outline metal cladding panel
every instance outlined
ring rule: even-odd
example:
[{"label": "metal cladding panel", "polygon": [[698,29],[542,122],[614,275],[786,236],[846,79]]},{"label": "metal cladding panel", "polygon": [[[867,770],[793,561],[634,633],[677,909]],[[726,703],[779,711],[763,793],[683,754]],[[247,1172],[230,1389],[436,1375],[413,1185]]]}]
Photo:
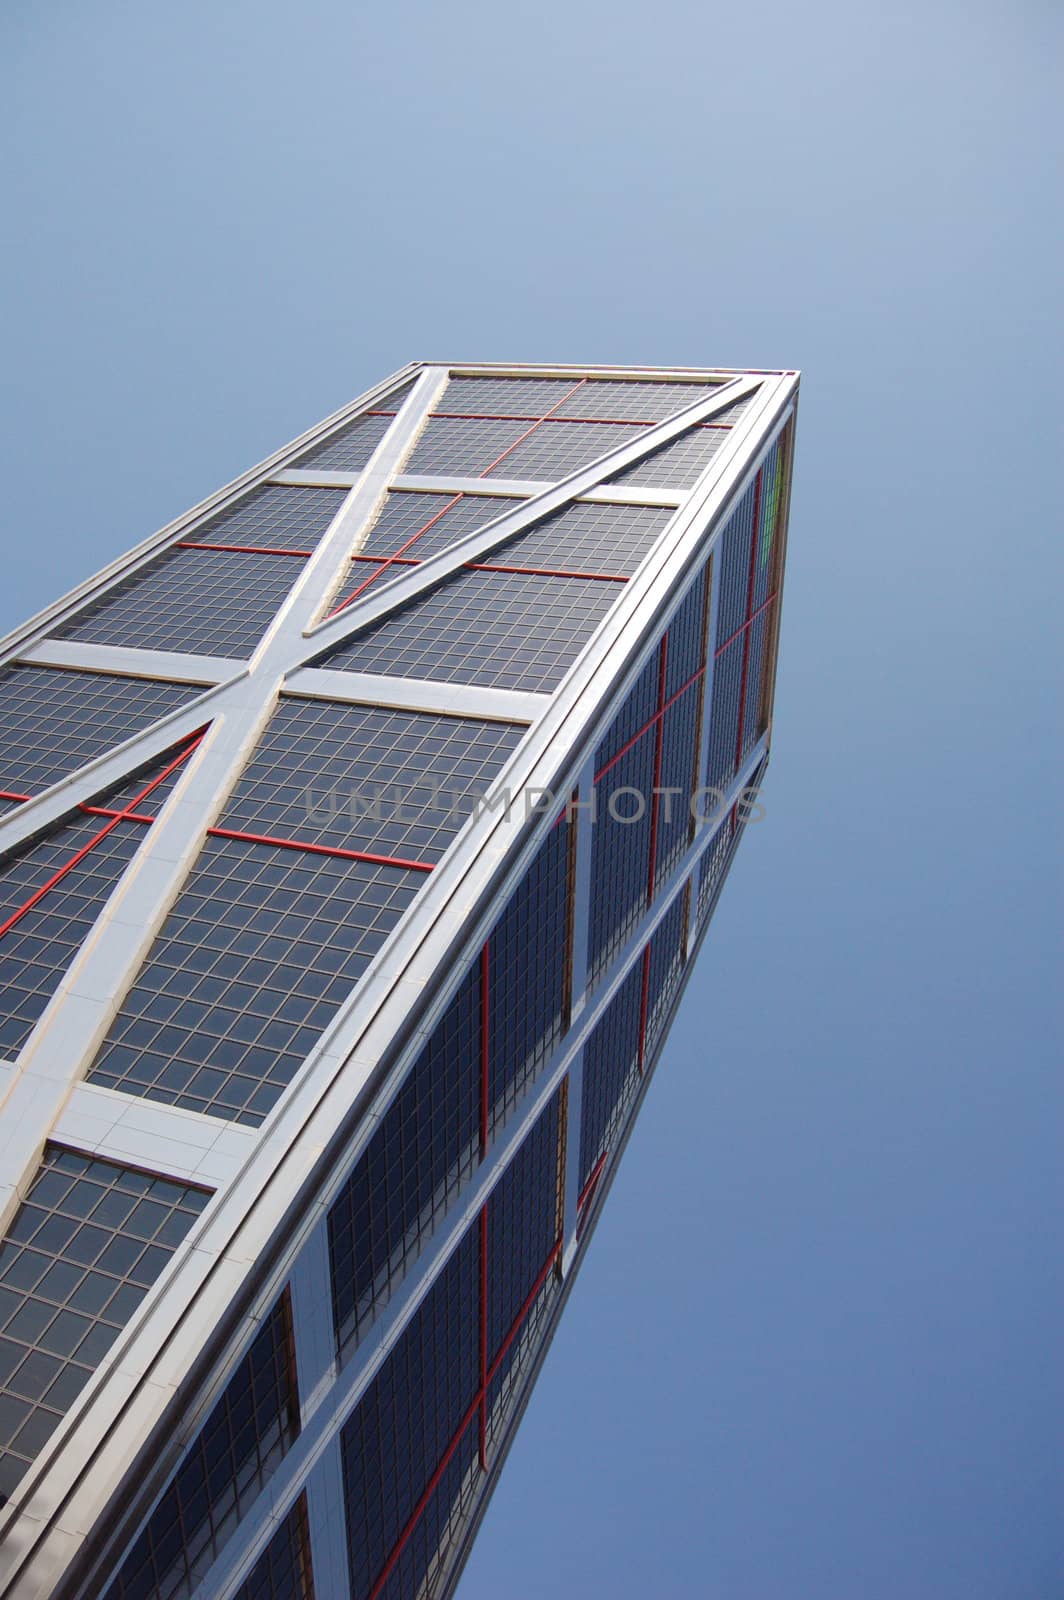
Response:
[{"label": "metal cladding panel", "polygon": [[[315,1592],[313,1581],[305,1498],[301,1497],[286,1516],[246,1580],[235,1593],[233,1600],[314,1600]],[[329,1578],[326,1573],[322,1591],[322,1600],[329,1600]]]},{"label": "metal cladding panel", "polygon": [[286,555],[267,552],[252,554],[193,549],[176,549],[166,552],[112,587],[57,631],[58,638],[109,645],[190,652],[237,658],[250,656],[304,569],[302,562]]},{"label": "metal cladding panel", "polygon": [[620,585],[577,578],[558,578],[496,572],[465,571],[447,579],[408,606],[374,624],[343,645],[320,658],[318,665],[338,669],[544,693],[557,686],[584,646],[619,597]]},{"label": "metal cladding panel", "polygon": [[421,873],[237,840],[209,838],[89,1071],[90,1081],[206,1114],[257,1125],[272,1107],[423,883]]},{"label": "metal cladding panel", "polygon": [[467,1420],[479,1386],[479,1252],[476,1230],[466,1233],[342,1431],[341,1444],[352,1600],[413,1595],[432,1561],[476,1456],[476,1433]]},{"label": "metal cladding panel", "polygon": [[299,1430],[291,1310],[286,1291],[275,1305],[105,1593],[104,1600],[181,1600],[193,1592],[291,1445]]},{"label": "metal cladding panel", "polygon": [[49,1144],[34,1180],[0,1244],[0,1505],[4,1502],[64,1416],[210,1198],[206,1191]]},{"label": "metal cladding panel", "polygon": [[482,1010],[481,965],[477,960],[455,994],[329,1212],[328,1225],[334,1324],[338,1348],[342,1356],[361,1338],[423,1248],[479,1159],[482,1058]]},{"label": "metal cladding panel", "polygon": [[444,855],[479,799],[487,794],[509,756],[528,730],[520,725],[290,698],[282,699],[218,823],[233,831],[434,864]]},{"label": "metal cladding panel", "polygon": [[194,698],[200,691],[190,686],[109,674],[15,664],[0,675],[0,791],[28,796],[35,795]]}]

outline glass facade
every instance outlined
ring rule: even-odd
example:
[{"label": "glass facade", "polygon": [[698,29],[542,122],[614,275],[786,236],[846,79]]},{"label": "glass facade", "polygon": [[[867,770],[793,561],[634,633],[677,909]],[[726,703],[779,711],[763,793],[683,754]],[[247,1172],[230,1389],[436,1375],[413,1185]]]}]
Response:
[{"label": "glass facade", "polygon": [[[286,1293],[279,1299],[161,1498],[106,1594],[104,1600],[176,1600],[192,1593],[297,1436],[300,1422],[290,1301]],[[282,1560],[267,1559],[267,1572],[280,1574]],[[270,1594],[270,1589],[250,1587],[249,1594]]]},{"label": "glass facade", "polygon": [[28,1193],[0,1243],[0,1505],[5,1500],[40,1451],[190,1229],[210,1197],[205,1191],[49,1144]]},{"label": "glass facade", "polygon": [[[198,1287],[178,1332],[170,1416],[189,1419],[181,1453],[160,1457],[167,1422],[139,1439],[147,1474],[72,1561],[68,1600],[406,1600],[447,1600],[540,1362],[735,851],[764,771],[775,665],[790,459],[793,374],[738,376],[732,401],[706,417],[724,374],[422,370],[198,517],[149,560],[121,569],[58,626],[61,667],[15,658],[0,671],[0,1063],[64,1081],[60,1032],[71,969],[98,1007],[65,1087],[68,1128],[104,1151],[53,1138],[9,1215],[0,1268],[0,1488],[15,1501],[30,1465],[50,1462],[48,1439],[210,1199],[202,1230],[226,1270],[207,1326]],[[204,730],[153,763],[137,753],[141,734],[204,691],[170,680],[167,651],[244,659],[249,670],[212,692]],[[131,1333],[145,1384],[170,1335],[168,1297],[150,1301]],[[18,811],[61,779],[73,783],[67,816],[33,836]],[[129,741],[122,781],[92,794],[84,766]],[[542,489],[597,461],[595,487],[543,510]],[[153,1157],[148,1175],[107,1153],[140,1132]],[[88,1462],[99,1423],[81,1409],[66,1424]],[[522,774],[554,775],[549,804],[523,805]],[[216,729],[229,729],[230,767],[190,759],[217,748]],[[518,782],[516,821],[496,808],[510,780]],[[131,863],[114,919],[99,912]],[[491,527],[503,515],[517,524],[491,549]],[[691,807],[707,785],[730,803]],[[219,1186],[190,1181],[201,1158]],[[651,430],[669,418],[675,435],[656,445]],[[161,829],[159,810],[187,774]],[[233,1334],[207,1342],[220,1316]]]}]

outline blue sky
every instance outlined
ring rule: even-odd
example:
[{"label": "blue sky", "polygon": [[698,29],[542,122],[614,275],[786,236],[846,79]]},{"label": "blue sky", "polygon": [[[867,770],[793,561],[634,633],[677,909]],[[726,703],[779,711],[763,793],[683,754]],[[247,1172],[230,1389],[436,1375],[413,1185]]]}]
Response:
[{"label": "blue sky", "polygon": [[0,21],[8,247],[3,254],[5,563],[0,628],[14,623],[410,357],[799,366],[803,382],[775,735],[764,822],[749,831],[647,1105],[465,1577],[461,1600],[720,1596],[732,1600],[1047,1600],[1063,1581],[1060,1148],[1058,628],[1059,139],[1050,106],[1061,21],[1048,2],[712,7],[671,1],[359,6],[189,1],[183,6],[11,2]]}]

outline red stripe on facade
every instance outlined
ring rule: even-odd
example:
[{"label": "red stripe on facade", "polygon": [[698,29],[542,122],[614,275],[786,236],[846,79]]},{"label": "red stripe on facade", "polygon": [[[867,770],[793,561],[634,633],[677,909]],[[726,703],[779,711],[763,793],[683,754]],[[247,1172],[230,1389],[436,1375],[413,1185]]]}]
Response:
[{"label": "red stripe on facade", "polygon": [[[79,803],[78,808],[83,814],[117,819],[150,825],[156,818],[150,815],[137,812],[123,811],[111,808]],[[21,803],[29,802],[35,796],[0,790],[0,801],[11,801]]]},{"label": "red stripe on facade", "polygon": [[609,1152],[605,1150],[597,1160],[577,1199],[577,1207],[578,1211],[585,1206],[597,1184],[607,1160]]},{"label": "red stripe on facade", "polygon": [[[670,413],[667,418],[651,419],[583,416],[565,417],[549,414],[540,418],[532,414],[496,414],[433,412],[430,416],[435,420],[462,420],[485,421],[496,420],[515,421],[528,421],[537,425],[543,421],[604,426],[638,427],[648,429],[670,419],[675,413]],[[733,424],[704,421],[690,425],[694,427],[713,427],[730,430]],[[558,405],[567,403],[565,398]]]},{"label": "red stripe on facade", "polygon": [[556,1242],[512,1324],[487,1373],[487,1383],[493,1381],[511,1345],[555,1265],[562,1251],[563,1241],[559,1238]]},{"label": "red stripe on facade", "polygon": [[315,552],[284,548],[249,546],[191,541],[179,541],[172,548],[234,553],[241,553],[261,555],[275,555],[308,559]]},{"label": "red stripe on facade", "polygon": [[449,500],[447,504],[412,535],[392,554],[382,559],[377,571],[367,577],[329,616],[335,616],[352,603],[391,565],[426,532],[464,497],[463,492],[458,492]]},{"label": "red stripe on facade", "polygon": [[596,784],[620,761],[623,756],[653,728],[660,722],[666,712],[704,675],[706,669],[704,665],[696,671],[666,702],[664,706],[654,714],[593,777]]},{"label": "red stripe on facade", "polygon": [[[379,555],[370,555],[359,553],[348,558],[353,562],[372,563],[380,565],[383,558]],[[405,558],[393,555],[386,559],[392,564],[407,566],[421,566],[421,561],[416,558]]]},{"label": "red stripe on facade", "polygon": [[425,1509],[472,1421],[486,1401],[488,1387],[495,1376],[509,1348],[561,1253],[562,1243],[560,1238],[555,1244],[511,1327],[481,1385],[402,1530],[369,1594],[368,1600],[377,1600],[401,1556]]},{"label": "red stripe on facade", "polygon": [[532,575],[546,577],[582,579],[583,580],[626,583],[629,579],[626,575],[531,567],[490,563],[464,563],[464,569],[469,570]]},{"label": "red stripe on facade", "polygon": [[113,831],[118,824],[135,813],[137,806],[191,755],[207,730],[201,729],[175,758],[169,762],[162,772],[144,787],[124,809],[115,812],[105,826],[67,861],[0,925],[0,939],[4,936],[76,866]]},{"label": "red stripe on facade", "polygon": [[482,479],[486,477],[541,425],[548,420],[576,393],[589,381],[585,378],[580,380],[552,407],[540,417],[478,475]]},{"label": "red stripe on facade", "polygon": [[773,592],[766,600],[732,635],[715,649],[715,657],[718,657],[748,629],[777,598],[777,592]]},{"label": "red stripe on facade", "polygon": [[208,836],[270,846],[289,850],[429,873],[434,870],[434,864],[406,858],[398,858],[376,853],[318,844],[283,837],[262,835],[256,833],[219,827],[212,827],[207,830]]}]

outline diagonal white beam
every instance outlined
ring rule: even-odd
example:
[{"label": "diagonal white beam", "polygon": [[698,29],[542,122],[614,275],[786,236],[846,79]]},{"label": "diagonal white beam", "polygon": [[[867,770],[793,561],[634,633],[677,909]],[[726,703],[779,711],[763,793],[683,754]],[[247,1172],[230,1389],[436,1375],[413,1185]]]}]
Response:
[{"label": "diagonal white beam", "polygon": [[686,408],[558,482],[533,501],[527,501],[435,555],[425,558],[417,568],[409,568],[378,595],[370,590],[362,600],[314,628],[303,659],[308,663],[319,653],[341,645],[353,633],[411,601],[471,561],[479,561],[505,541],[564,506],[643,457],[738,400],[756,392],[760,385],[755,379],[724,385],[716,395]]},{"label": "diagonal white beam", "polygon": [[[145,838],[20,1055],[20,1072],[8,1093],[3,1113],[5,1127],[19,1129],[18,1138],[0,1139],[0,1186],[18,1188],[32,1176],[26,1157],[36,1157],[75,1082],[85,1071],[199,850],[206,829],[215,820],[273,708],[281,682],[301,642],[304,629],[323,604],[348,553],[355,532],[409,448],[446,376],[431,370],[424,373],[312,557],[305,564],[297,584],[271,624],[241,681],[216,692],[213,718],[205,738],[187,764],[178,786]],[[140,758],[146,740],[127,746]],[[40,816],[40,800],[22,809]],[[198,722],[203,723],[205,701],[200,702]]]},{"label": "diagonal white beam", "polygon": [[0,666],[18,656],[31,642],[46,637],[85,603],[129,575],[176,541],[188,528],[242,497],[248,490],[271,479],[272,475],[342,424],[373,408],[430,364],[410,363],[260,462],[141,542],[0,640]]}]

